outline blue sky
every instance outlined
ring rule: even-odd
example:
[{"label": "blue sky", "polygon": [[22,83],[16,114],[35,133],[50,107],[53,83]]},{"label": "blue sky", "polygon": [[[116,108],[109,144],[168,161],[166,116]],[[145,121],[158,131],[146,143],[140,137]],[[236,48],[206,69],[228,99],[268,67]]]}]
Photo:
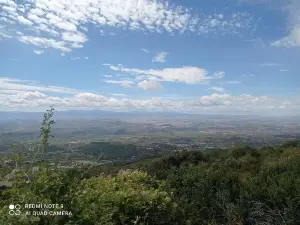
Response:
[{"label": "blue sky", "polygon": [[300,67],[299,63],[300,53],[300,2],[296,0],[259,0],[218,0],[202,1],[183,0],[161,1],[139,0],[40,0],[24,1],[0,0],[0,110],[5,111],[17,110],[26,111],[39,111],[50,105],[60,110],[85,109],[183,111],[195,113],[300,115]]}]

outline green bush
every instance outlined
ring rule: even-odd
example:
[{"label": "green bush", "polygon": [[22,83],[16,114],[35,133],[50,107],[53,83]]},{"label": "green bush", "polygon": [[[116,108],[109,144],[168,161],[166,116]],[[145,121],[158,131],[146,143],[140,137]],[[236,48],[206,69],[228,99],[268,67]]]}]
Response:
[{"label": "green bush", "polygon": [[239,210],[237,206],[239,202],[241,181],[240,181],[237,173],[227,173],[227,171],[215,170],[202,166],[192,166],[194,167],[189,167],[178,170],[174,170],[169,174],[168,179],[169,188],[174,191],[176,199],[184,209],[191,224],[206,224],[215,222],[218,224],[226,224],[239,219]]},{"label": "green bush", "polygon": [[[268,217],[272,217],[283,224],[293,225],[300,224],[300,157],[282,163],[279,163],[262,169],[261,172],[254,177],[248,179],[245,183],[244,194],[247,204],[245,207],[249,208],[250,215],[254,213],[250,209],[257,204],[261,205],[268,209]],[[262,210],[265,214],[266,212]]]},{"label": "green bush", "polygon": [[[82,218],[85,224],[105,225],[122,224],[168,225],[183,224],[183,215],[177,204],[173,201],[172,196],[164,190],[164,184],[153,180],[146,172],[130,171],[120,171],[118,175],[114,177],[98,177],[82,181],[78,192],[74,193],[75,199],[75,204],[78,205],[77,211],[77,215]],[[152,187],[154,186],[159,186],[156,188]]]}]

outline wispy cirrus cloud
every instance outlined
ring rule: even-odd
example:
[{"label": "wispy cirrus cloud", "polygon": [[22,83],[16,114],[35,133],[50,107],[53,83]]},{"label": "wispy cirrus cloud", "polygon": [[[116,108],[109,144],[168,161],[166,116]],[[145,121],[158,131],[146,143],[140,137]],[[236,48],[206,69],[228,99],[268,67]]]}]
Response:
[{"label": "wispy cirrus cloud", "polygon": [[256,75],[251,73],[246,73],[244,74],[243,74],[239,77],[256,77]]},{"label": "wispy cirrus cloud", "polygon": [[12,38],[12,36],[4,33],[0,32],[0,40],[3,38]]},{"label": "wispy cirrus cloud", "polygon": [[242,81],[232,80],[230,81],[225,82],[228,84],[240,84],[241,82]]},{"label": "wispy cirrus cloud", "polygon": [[29,1],[21,1],[17,3],[12,0],[1,0],[2,8],[2,12],[0,18],[8,27],[12,24],[19,24],[23,35],[17,35],[16,37],[23,42],[44,48],[54,48],[64,52],[68,52],[75,48],[82,48],[88,40],[86,33],[88,24],[93,24],[100,27],[99,31],[104,31],[100,28],[107,26],[129,30],[145,32],[156,32],[160,33],[165,32],[171,34],[189,32],[201,35],[210,33],[224,35],[238,34],[242,31],[250,30],[253,25],[253,19],[249,13],[241,12],[231,13],[227,12],[216,14],[197,14],[191,9],[159,0],[155,1],[143,0],[83,0],[79,1],[69,0],[62,1],[58,0],[47,1],[43,0]]},{"label": "wispy cirrus cloud", "polygon": [[271,67],[279,67],[284,65],[277,63],[266,62],[268,63],[263,63],[259,64],[260,66]]},{"label": "wispy cirrus cloud", "polygon": [[289,72],[289,70],[287,69],[280,69],[280,72]]},{"label": "wispy cirrus cloud", "polygon": [[17,92],[36,91],[58,93],[73,94],[78,92],[80,92],[74,89],[55,86],[48,86],[32,85],[36,82],[35,81],[31,81],[25,80],[15,79],[4,77],[0,77],[0,91],[3,92],[12,92],[10,93]]},{"label": "wispy cirrus cloud", "polygon": [[143,48],[143,49],[140,50],[146,53],[150,53],[150,51],[146,49]]},{"label": "wispy cirrus cloud", "polygon": [[113,95],[111,96],[122,97],[126,97],[128,95],[119,93],[115,93],[110,95]]},{"label": "wispy cirrus cloud", "polygon": [[132,88],[132,86],[134,83],[133,81],[129,80],[106,80],[103,82],[111,84],[118,84],[125,88]]},{"label": "wispy cirrus cloud", "polygon": [[70,57],[71,60],[75,60],[73,61],[84,59],[82,60],[86,60],[90,57],[84,56],[86,57],[81,57],[75,56],[77,57]]},{"label": "wispy cirrus cloud", "polygon": [[217,92],[223,92],[226,90],[224,88],[220,87],[214,87],[216,86],[209,88],[211,90]]}]

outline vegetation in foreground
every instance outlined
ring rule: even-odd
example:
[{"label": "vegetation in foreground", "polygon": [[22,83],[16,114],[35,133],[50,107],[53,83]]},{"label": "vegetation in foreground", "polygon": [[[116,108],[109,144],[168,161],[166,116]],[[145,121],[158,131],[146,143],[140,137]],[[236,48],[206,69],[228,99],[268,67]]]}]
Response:
[{"label": "vegetation in foreground", "polygon": [[[211,153],[204,153],[197,151],[177,151],[165,156],[145,160],[131,164],[79,169],[60,169],[54,164],[48,164],[37,159],[48,149],[51,131],[53,108],[46,112],[41,131],[41,145],[34,147],[30,153],[14,153],[10,159],[14,164],[2,165],[1,174],[12,182],[12,187],[0,192],[1,199],[0,206],[0,224],[33,225],[59,224],[106,225],[138,224],[143,225],[220,225],[300,225],[300,142],[294,141],[281,146],[271,147],[253,148],[242,146]],[[16,216],[10,216],[8,205],[13,204],[29,204],[31,203],[63,204],[63,211],[70,211],[73,215],[61,216],[26,215]],[[31,157],[32,165],[22,163],[26,157]],[[40,209],[34,210],[45,211]]]}]

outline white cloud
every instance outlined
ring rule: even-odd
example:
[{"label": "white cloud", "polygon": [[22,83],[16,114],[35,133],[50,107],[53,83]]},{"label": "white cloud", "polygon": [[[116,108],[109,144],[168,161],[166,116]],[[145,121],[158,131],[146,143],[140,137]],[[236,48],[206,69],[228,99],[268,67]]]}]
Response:
[{"label": "white cloud", "polygon": [[51,36],[53,36],[53,38],[56,38],[57,41],[62,41],[59,39],[57,39],[59,36],[59,32],[52,28],[49,28],[52,26],[48,26],[44,24],[39,24],[32,28],[37,34],[46,33],[50,35]]},{"label": "white cloud", "polygon": [[64,30],[70,32],[76,32],[77,30],[77,29],[76,25],[73,24],[67,21],[59,21],[59,22],[52,24],[54,25],[62,30]]},{"label": "white cloud", "polygon": [[[14,91],[38,91],[49,92],[60,93],[73,94],[78,92],[78,91],[74,89],[61,87],[57,86],[43,86],[31,85],[32,81],[23,80],[7,78],[8,77],[0,77],[0,90],[5,91],[9,91],[7,90]],[[23,84],[23,83],[27,83],[28,84]]]},{"label": "white cloud", "polygon": [[[197,16],[192,10],[179,5],[171,4],[167,1],[131,0],[64,0],[51,0],[19,1],[16,3],[12,0],[1,1],[3,12],[1,17],[3,21],[10,25],[17,22],[25,27],[20,27],[20,31],[24,32],[25,36],[32,36],[36,38],[48,38],[49,35],[54,37],[56,42],[63,42],[63,47],[72,49],[82,47],[88,39],[85,33],[89,24],[92,24],[96,27],[100,27],[100,34],[104,35],[103,27],[108,26],[129,30],[147,32],[156,32],[160,33],[164,32],[172,34],[176,33],[190,32],[202,35],[206,35],[210,33],[214,34],[226,35],[239,34],[252,28],[253,18],[247,13],[240,12],[230,13],[229,12],[209,14],[202,13]],[[37,36],[32,35],[31,30],[37,31]],[[46,45],[45,47],[55,48],[55,45]]]},{"label": "white cloud", "polygon": [[104,75],[104,77],[108,78],[112,78],[114,76],[110,75]]},{"label": "white cloud", "polygon": [[12,38],[12,36],[10,35],[8,35],[4,33],[0,32],[0,41],[2,37],[3,38]]},{"label": "white cloud", "polygon": [[212,87],[209,89],[217,92],[223,92],[226,90],[224,88],[220,87]]},{"label": "white cloud", "polygon": [[30,10],[31,15],[41,16],[45,14],[45,12],[40,8],[34,8]]},{"label": "white cloud", "polygon": [[62,38],[65,42],[66,41],[77,43],[83,43],[87,41],[87,36],[86,38],[85,34],[81,33],[75,33],[67,32],[63,32],[62,34]]},{"label": "white cloud", "polygon": [[126,97],[128,95],[125,94],[115,93],[113,94],[112,95],[112,96],[121,97]]},{"label": "white cloud", "polygon": [[158,52],[155,57],[154,57],[152,61],[155,62],[166,62],[166,57],[170,54],[166,52]]},{"label": "white cloud", "polygon": [[68,52],[72,50],[71,49],[67,47],[65,47],[65,42],[59,41],[54,40],[56,39],[50,39],[37,37],[29,36],[23,36],[19,39],[23,42],[28,44],[32,44],[39,47],[44,48],[50,48],[48,47],[54,48],[60,50],[64,52]]},{"label": "white cloud", "polygon": [[105,80],[104,82],[112,84],[118,84],[125,88],[132,88],[132,86],[134,83],[133,81],[127,80]]},{"label": "white cloud", "polygon": [[212,75],[216,78],[223,78],[225,76],[225,72],[223,71],[219,71],[217,72],[216,72]]},{"label": "white cloud", "polygon": [[225,83],[232,84],[238,84],[242,82],[240,81],[228,81]]},{"label": "white cloud", "polygon": [[206,83],[210,80],[216,78],[220,78],[218,77],[212,76],[208,76],[208,72],[204,69],[196,67],[191,67],[171,68],[167,68],[159,70],[154,70],[152,69],[148,70],[144,70],[132,68],[126,68],[121,65],[116,66],[110,65],[110,69],[115,71],[119,71],[135,75],[138,79],[139,78],[141,74],[143,76],[139,79],[150,79],[159,81],[178,82],[189,84]]},{"label": "white cloud", "polygon": [[38,55],[43,54],[45,52],[42,50],[38,50],[34,49],[34,53]]},{"label": "white cloud", "polygon": [[295,47],[300,47],[300,25],[299,23],[299,27],[294,28],[290,33],[289,36],[283,38],[279,40],[273,42],[272,44],[273,46],[282,47],[288,47],[286,48]]},{"label": "white cloud", "polygon": [[289,72],[289,70],[287,69],[280,69],[280,72]]},{"label": "white cloud", "polygon": [[159,98],[155,98],[144,100],[131,99],[127,98],[123,95],[116,94],[114,95],[122,98],[108,97],[92,93],[88,93],[84,92],[75,94],[69,97],[61,97],[51,96],[38,91],[16,92],[18,91],[9,93],[0,92],[0,110],[19,110],[23,111],[30,110],[43,110],[50,105],[52,105],[57,109],[105,109],[117,111],[122,110],[150,110],[163,111],[165,110],[172,111],[198,113],[217,114],[248,114],[271,115],[300,115],[300,98],[285,98],[262,96],[240,95],[234,96],[226,94],[214,94],[200,97],[196,99],[183,99],[163,100]]},{"label": "white cloud", "polygon": [[146,49],[142,49],[140,50],[146,53],[150,53],[150,51]]},{"label": "white cloud", "polygon": [[251,74],[247,73],[245,74],[243,74],[239,77],[255,77],[257,75],[253,74],[249,73]]},{"label": "white cloud", "polygon": [[285,47],[289,48],[294,47],[300,47],[300,16],[299,18],[300,12],[300,1],[298,0],[287,0],[289,1],[284,1],[282,7],[284,11],[288,14],[288,27],[289,35],[273,42],[272,43],[273,46],[281,47]]},{"label": "white cloud", "polygon": [[29,26],[34,24],[29,20],[20,15],[17,17],[17,19],[21,24],[28,25]]},{"label": "white cloud", "polygon": [[138,87],[143,89],[146,90],[158,90],[163,88],[161,84],[158,81],[154,80],[145,80],[137,84]]},{"label": "white cloud", "polygon": [[[8,6],[6,5],[2,6],[2,9],[5,11],[7,11],[5,12],[14,16],[18,15],[17,14],[16,9],[16,5],[12,5],[8,4]],[[10,2],[12,1],[8,1],[8,3]],[[4,4],[6,4],[5,1]]]},{"label": "white cloud", "polygon": [[245,40],[246,42],[250,42],[254,44],[254,46],[262,48],[265,48],[270,44],[268,43],[264,40],[260,38],[256,37],[257,38],[249,39],[250,40]]},{"label": "white cloud", "polygon": [[22,93],[26,93],[26,91],[16,90],[4,90],[0,89],[0,94],[15,94]]},{"label": "white cloud", "polygon": [[262,66],[271,67],[275,67],[282,66],[282,64],[274,63],[273,63],[267,62],[269,63],[265,63],[259,64]]},{"label": "white cloud", "polygon": [[37,81],[31,80],[24,80],[11,78],[5,77],[0,77],[0,81],[4,82],[8,82],[23,83],[37,83]]},{"label": "white cloud", "polygon": [[[299,18],[300,12],[300,1],[298,0],[240,0],[238,1],[242,3],[261,4],[267,4],[267,6],[273,8],[271,9],[276,9],[280,10],[287,15],[285,21],[287,21],[287,27],[285,31],[286,32],[288,32],[288,35],[281,38],[272,42],[271,43],[272,46],[289,48],[294,47],[300,47],[300,16]],[[266,47],[266,45],[263,40],[257,39],[262,47]]]},{"label": "white cloud", "polygon": [[200,97],[198,100],[191,102],[195,107],[198,106],[220,107],[227,110],[227,111],[236,110],[240,111],[261,113],[267,110],[272,111],[278,109],[282,106],[289,107],[293,108],[292,103],[297,104],[296,108],[299,108],[299,99],[285,99],[277,97],[263,96],[240,95],[236,96],[232,96],[228,94],[212,94],[212,95]]},{"label": "white cloud", "polygon": [[0,0],[0,3],[3,4],[10,6],[11,6],[15,7],[16,5],[16,3],[14,1],[10,0]]},{"label": "white cloud", "polygon": [[88,60],[88,59],[87,55],[86,57],[70,57],[70,59],[75,61],[76,60],[85,59],[83,60]]}]

